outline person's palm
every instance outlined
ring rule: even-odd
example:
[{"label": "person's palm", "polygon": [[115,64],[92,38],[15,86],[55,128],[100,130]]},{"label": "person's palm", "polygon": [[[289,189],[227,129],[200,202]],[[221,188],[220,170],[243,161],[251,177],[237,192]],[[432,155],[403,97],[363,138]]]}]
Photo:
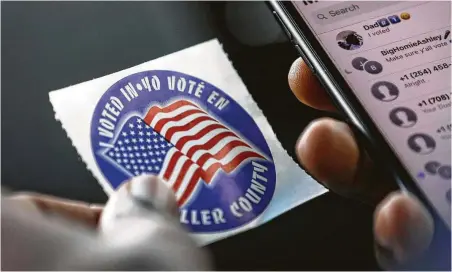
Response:
[{"label": "person's palm", "polygon": [[[305,130],[300,137],[296,147],[298,158],[306,170],[319,182],[331,190],[342,195],[359,199],[368,203],[377,205],[374,217],[374,233],[376,244],[376,257],[382,267],[391,268],[408,263],[422,255],[430,245],[434,229],[432,217],[416,198],[405,193],[395,191],[397,187],[393,181],[376,170],[364,151],[356,140],[352,128],[345,123],[328,118],[324,118],[312,122]],[[302,60],[298,59],[293,64],[289,73],[289,85],[295,95],[302,103],[317,109],[331,111],[336,110],[327,94],[321,87],[316,78]]]}]

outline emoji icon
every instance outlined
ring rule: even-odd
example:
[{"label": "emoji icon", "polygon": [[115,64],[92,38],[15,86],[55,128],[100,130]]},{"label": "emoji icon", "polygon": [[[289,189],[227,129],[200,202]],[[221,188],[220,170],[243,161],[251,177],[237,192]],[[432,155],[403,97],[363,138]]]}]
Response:
[{"label": "emoji icon", "polygon": [[389,16],[388,19],[392,24],[396,24],[402,21],[400,19],[397,15],[391,15],[393,16]]},{"label": "emoji icon", "polygon": [[403,12],[402,14],[401,12],[401,16],[400,14],[401,19],[405,20],[409,20],[411,16],[409,13],[405,12]]},{"label": "emoji icon", "polygon": [[384,18],[381,19],[380,19],[376,22],[378,23],[380,27],[385,27],[391,24],[389,23],[388,19]]}]

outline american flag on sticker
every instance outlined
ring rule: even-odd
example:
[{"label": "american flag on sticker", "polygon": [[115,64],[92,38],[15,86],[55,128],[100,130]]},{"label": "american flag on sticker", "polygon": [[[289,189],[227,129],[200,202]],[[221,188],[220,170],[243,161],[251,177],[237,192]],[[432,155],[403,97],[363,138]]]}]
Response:
[{"label": "american flag on sticker", "polygon": [[118,168],[132,176],[148,173],[157,174],[164,179],[169,187],[175,192],[179,207],[189,202],[201,183],[212,184],[219,170],[229,174],[236,169],[246,161],[252,158],[259,159],[267,159],[226,126],[222,124],[193,102],[182,99],[171,102],[165,106],[156,105],[151,107],[144,117],[132,116],[123,124],[113,147],[106,150],[105,155]]}]

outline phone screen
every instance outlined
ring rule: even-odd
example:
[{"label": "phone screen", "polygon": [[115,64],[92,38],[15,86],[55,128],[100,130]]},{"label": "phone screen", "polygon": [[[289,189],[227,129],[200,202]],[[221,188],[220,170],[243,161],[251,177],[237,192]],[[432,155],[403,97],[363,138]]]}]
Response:
[{"label": "phone screen", "polygon": [[438,213],[450,228],[451,222],[451,72],[451,1],[422,2],[418,1],[402,2],[374,1],[292,1],[300,14],[331,59],[341,73],[388,143],[419,187],[425,194]]}]

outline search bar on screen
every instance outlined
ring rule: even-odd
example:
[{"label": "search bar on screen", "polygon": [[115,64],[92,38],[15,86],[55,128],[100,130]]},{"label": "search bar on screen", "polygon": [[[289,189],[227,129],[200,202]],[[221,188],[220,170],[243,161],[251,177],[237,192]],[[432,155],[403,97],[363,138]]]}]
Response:
[{"label": "search bar on screen", "polygon": [[346,1],[336,4],[314,11],[311,15],[314,20],[317,24],[324,25],[332,24],[340,21],[354,17],[360,15],[378,10],[402,2],[396,1]]}]

